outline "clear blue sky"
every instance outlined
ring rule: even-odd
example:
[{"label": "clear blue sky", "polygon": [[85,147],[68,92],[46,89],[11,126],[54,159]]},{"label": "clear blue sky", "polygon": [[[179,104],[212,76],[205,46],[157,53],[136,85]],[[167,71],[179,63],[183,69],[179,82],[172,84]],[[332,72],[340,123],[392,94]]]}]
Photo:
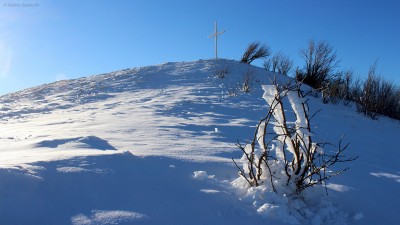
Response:
[{"label": "clear blue sky", "polygon": [[74,78],[122,69],[163,63],[169,61],[190,61],[214,57],[214,41],[206,37],[213,32],[214,21],[218,21],[219,27],[227,31],[219,39],[219,57],[239,59],[248,43],[252,41],[260,41],[269,45],[273,52],[281,51],[292,57],[296,65],[303,65],[298,50],[305,47],[310,39],[324,40],[333,45],[341,59],[341,69],[352,69],[356,75],[365,76],[370,65],[378,59],[378,70],[386,78],[400,84],[400,2],[396,0],[333,0],[263,0],[257,1],[221,0],[152,0],[108,1],[70,0],[66,1],[16,0],[0,0],[0,95],[5,93],[65,78]]}]

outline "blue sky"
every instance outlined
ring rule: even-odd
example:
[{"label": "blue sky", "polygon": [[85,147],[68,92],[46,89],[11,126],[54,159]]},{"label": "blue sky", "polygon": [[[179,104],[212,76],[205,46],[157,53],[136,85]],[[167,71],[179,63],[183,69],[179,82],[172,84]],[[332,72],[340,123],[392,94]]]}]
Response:
[{"label": "blue sky", "polygon": [[6,93],[54,81],[58,79],[74,78],[140,66],[152,65],[172,61],[190,61],[214,57],[214,41],[206,37],[213,32],[214,21],[218,21],[219,27],[227,31],[219,39],[219,57],[238,60],[249,42],[259,41],[270,46],[273,52],[281,51],[291,57],[298,66],[302,66],[299,50],[305,47],[310,39],[324,40],[334,46],[341,61],[341,69],[351,69],[359,76],[365,76],[370,65],[378,59],[378,71],[386,78],[400,84],[400,43],[400,2],[393,0],[382,1],[374,0],[330,0],[305,0],[301,1],[285,0],[262,0],[258,1],[220,0],[177,0],[85,1],[71,0],[67,1],[13,0],[0,0],[0,94]]}]

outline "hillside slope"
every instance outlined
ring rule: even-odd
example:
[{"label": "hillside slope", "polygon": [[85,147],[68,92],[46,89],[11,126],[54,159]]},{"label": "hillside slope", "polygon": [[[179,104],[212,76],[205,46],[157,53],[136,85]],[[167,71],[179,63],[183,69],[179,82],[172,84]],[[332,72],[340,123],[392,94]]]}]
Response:
[{"label": "hillside slope", "polygon": [[[229,183],[237,177],[237,172],[231,161],[231,157],[238,158],[242,155],[235,145],[237,140],[244,142],[251,137],[255,125],[266,113],[267,108],[262,96],[261,84],[269,84],[275,75],[279,83],[289,82],[289,78],[269,73],[263,69],[227,60],[201,60],[193,62],[167,63],[161,65],[130,69],[73,80],[61,81],[5,95],[0,97],[0,214],[1,224],[244,224],[281,224],[294,223],[278,213],[267,218],[260,216],[252,204],[243,198]],[[318,211],[311,215],[322,219],[305,219],[300,223],[309,224],[400,224],[400,220],[396,214],[399,208],[396,204],[400,199],[400,150],[395,140],[399,138],[400,122],[384,118],[374,121],[357,114],[353,108],[341,105],[323,105],[319,99],[310,97],[309,103],[312,111],[322,110],[312,121],[316,140],[336,144],[343,134],[345,141],[351,143],[348,154],[359,156],[359,160],[349,163],[350,170],[329,183],[329,196],[320,197],[335,211]],[[245,72],[254,76],[253,89],[250,93],[243,93],[238,90]],[[218,73],[225,78],[217,78]]]}]

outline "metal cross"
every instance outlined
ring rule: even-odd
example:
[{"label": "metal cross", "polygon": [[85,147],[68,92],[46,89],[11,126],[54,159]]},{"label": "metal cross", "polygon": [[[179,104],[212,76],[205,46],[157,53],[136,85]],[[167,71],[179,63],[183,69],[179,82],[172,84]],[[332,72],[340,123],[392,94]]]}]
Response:
[{"label": "metal cross", "polygon": [[214,33],[208,36],[208,38],[215,37],[215,58],[218,59],[218,36],[226,32],[224,31],[226,30],[219,32],[218,33],[217,22],[215,22],[215,29]]}]

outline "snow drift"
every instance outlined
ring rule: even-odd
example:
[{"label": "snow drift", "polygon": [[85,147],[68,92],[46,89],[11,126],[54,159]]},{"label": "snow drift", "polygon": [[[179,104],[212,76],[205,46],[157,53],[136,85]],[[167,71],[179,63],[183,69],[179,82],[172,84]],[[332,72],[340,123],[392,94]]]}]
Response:
[{"label": "snow drift", "polygon": [[[250,139],[257,122],[265,116],[267,107],[264,100],[261,85],[266,84],[276,75],[278,82],[286,83],[290,78],[267,72],[263,69],[228,60],[201,60],[193,62],[166,63],[159,65],[124,70],[72,80],[60,81],[1,96],[0,101],[0,224],[281,224],[307,223],[312,224],[400,224],[397,204],[399,200],[400,150],[396,141],[399,136],[400,122],[384,118],[374,121],[356,113],[354,108],[341,105],[324,105],[319,98],[310,98],[310,110],[322,110],[311,124],[321,142],[336,143],[337,138],[345,134],[345,140],[351,144],[349,151],[361,157],[349,165],[350,171],[328,183],[329,196],[318,194],[318,188],[307,194],[316,208],[300,221],[291,215],[288,207],[302,207],[299,202],[290,202],[272,195],[264,196],[262,200],[256,200],[258,191],[230,184],[239,175],[230,158],[241,158],[241,152],[234,146],[237,140],[244,141]],[[255,75],[252,92],[242,94],[240,87],[244,73],[249,71]],[[222,72],[226,74],[221,79],[217,75]]]}]

